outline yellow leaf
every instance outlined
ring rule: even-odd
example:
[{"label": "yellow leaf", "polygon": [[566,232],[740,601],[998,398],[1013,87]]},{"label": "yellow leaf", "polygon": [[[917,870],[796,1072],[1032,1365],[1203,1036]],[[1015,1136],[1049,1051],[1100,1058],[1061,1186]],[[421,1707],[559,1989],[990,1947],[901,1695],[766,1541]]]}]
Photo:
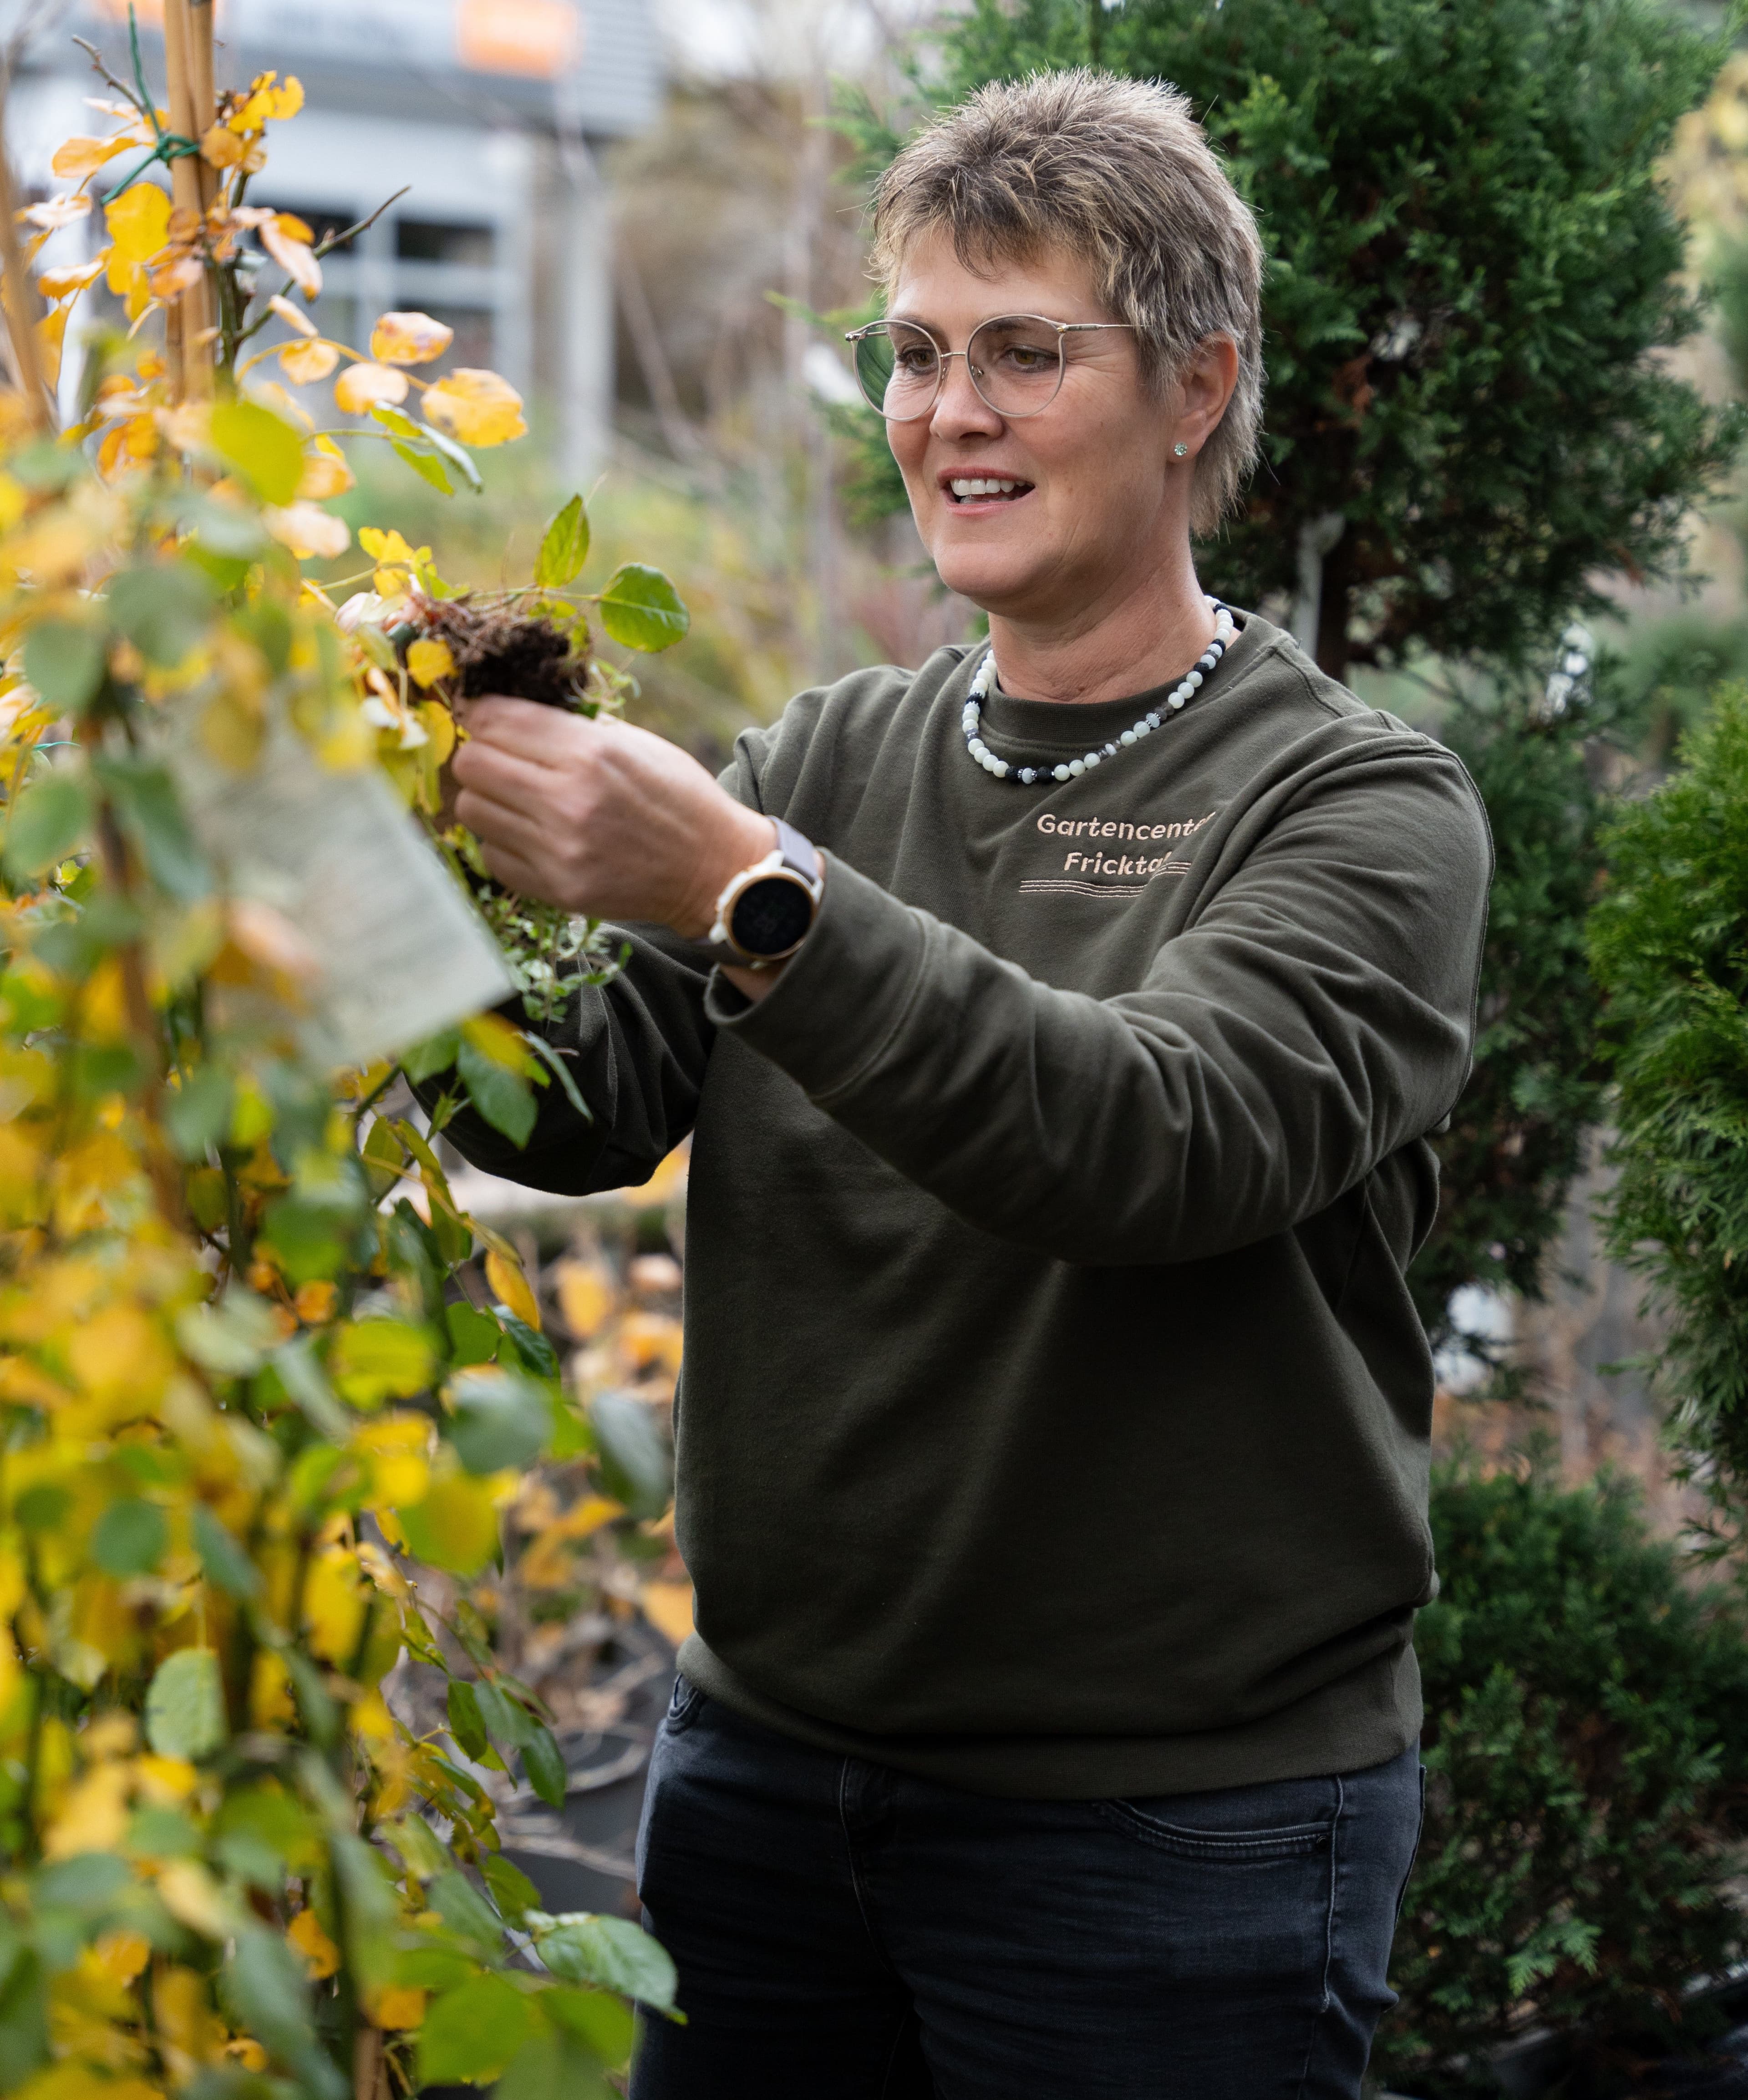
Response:
[{"label": "yellow leaf", "polygon": [[[429,700],[421,703],[417,709],[418,720],[426,730],[431,765],[439,768],[447,762],[455,748],[457,732],[453,717],[439,700]],[[0,1189],[4,1186],[3,1172],[0,1172]]]},{"label": "yellow leaf", "polygon": [[126,1834],[128,1820],[127,1797],[132,1776],[126,1764],[105,1764],[90,1771],[70,1790],[44,1841],[44,1851],[50,1859],[67,1858],[82,1852],[108,1852],[118,1849]]},{"label": "yellow leaf", "polygon": [[295,116],[304,106],[304,90],[299,78],[289,75],[283,83],[276,88],[271,84],[274,76],[270,73],[263,77],[259,91],[267,104],[267,115],[273,120],[284,121]]},{"label": "yellow leaf", "polygon": [[484,1260],[488,1283],[499,1300],[526,1324],[537,1330],[541,1324],[537,1302],[519,1261],[507,1259],[493,1248],[488,1248]]},{"label": "yellow leaf", "polygon": [[175,1361],[163,1335],[143,1312],[132,1304],[119,1304],[108,1306],[81,1323],[67,1343],[68,1361],[79,1383],[95,1396],[104,1398],[128,1394],[148,1403],[161,1392]]},{"label": "yellow leaf", "polygon": [[237,1921],[233,1904],[207,1869],[193,1860],[177,1860],[167,1863],[158,1873],[157,1891],[167,1910],[180,1922],[210,1939],[225,1940],[232,1935]]},{"label": "yellow leaf", "polygon": [[104,271],[104,263],[99,259],[83,265],[62,267],[43,271],[38,279],[39,288],[46,299],[57,300],[90,285]]},{"label": "yellow leaf", "polygon": [[268,532],[300,558],[334,558],[344,552],[351,542],[351,532],[346,523],[311,501],[298,501],[285,507],[266,506],[261,515]]},{"label": "yellow leaf", "polygon": [[521,395],[498,375],[488,371],[460,367],[432,384],[425,395],[422,410],[428,422],[460,442],[479,448],[492,448],[527,434]]},{"label": "yellow leaf", "polygon": [[382,314],[373,328],[370,342],[371,357],[391,364],[411,364],[428,362],[440,355],[453,339],[453,329],[420,311],[398,311]]},{"label": "yellow leaf", "polygon": [[286,1665],[277,1654],[264,1649],[257,1652],[253,1666],[249,1696],[249,1712],[252,1726],[260,1729],[271,1729],[294,1723],[298,1715]]},{"label": "yellow leaf", "polygon": [[308,1325],[322,1325],[332,1318],[338,1297],[337,1286],[332,1281],[323,1279],[307,1282],[298,1288],[294,1296],[294,1308],[300,1321]]},{"label": "yellow leaf", "polygon": [[527,1075],[536,1069],[520,1031],[500,1014],[488,1012],[470,1017],[462,1024],[462,1033],[471,1045],[493,1062],[511,1071]]},{"label": "yellow leaf", "polygon": [[201,137],[201,157],[213,168],[223,170],[239,165],[245,158],[247,149],[244,140],[223,123],[216,122]]},{"label": "yellow leaf", "polygon": [[315,338],[319,333],[314,322],[300,309],[281,295],[275,293],[267,301],[268,307],[296,332],[307,338]]},{"label": "yellow leaf", "polygon": [[335,383],[334,395],[338,407],[347,414],[362,415],[375,404],[397,405],[404,401],[410,386],[405,373],[377,363],[362,361],[349,366]]},{"label": "yellow leaf", "polygon": [[237,2062],[246,2071],[258,2073],[267,2071],[270,2061],[267,2051],[258,2041],[250,2036],[233,2037],[224,2045],[224,2056]]},{"label": "yellow leaf", "polygon": [[311,439],[306,451],[306,466],[298,492],[299,500],[321,501],[344,492],[355,485],[355,477],[342,452],[334,440],[324,435]]},{"label": "yellow leaf", "polygon": [[492,1481],[456,1471],[434,1480],[430,1490],[419,1503],[404,1507],[398,1515],[408,1547],[416,1556],[447,1571],[464,1576],[476,1575],[496,1552],[499,1542],[499,1518]]},{"label": "yellow leaf", "polygon": [[263,247],[311,303],[319,296],[322,285],[322,271],[311,245],[311,230],[292,214],[280,213],[256,229]]},{"label": "yellow leaf", "polygon": [[46,232],[54,232],[89,215],[92,207],[91,197],[81,192],[48,199],[26,208],[20,215],[24,221]]},{"label": "yellow leaf", "polygon": [[341,1963],[338,1949],[323,1928],[313,1911],[307,1908],[298,1912],[287,1930],[287,1939],[303,1957],[311,1979],[319,1980],[335,1974]]},{"label": "yellow leaf", "polygon": [[373,2024],[385,2030],[397,2031],[416,2029],[424,2022],[427,1993],[417,1987],[388,1986],[367,1998],[367,2010]]},{"label": "yellow leaf", "polygon": [[693,1587],[688,1582],[651,1581],[643,1584],[639,1599],[645,1617],[677,1648],[695,1631]]},{"label": "yellow leaf", "polygon": [[408,671],[415,683],[422,690],[455,673],[456,665],[448,643],[440,639],[422,638],[413,642],[408,648],[407,660]]},{"label": "yellow leaf", "polygon": [[121,152],[127,150],[132,142],[126,135],[104,139],[76,135],[64,140],[53,155],[50,165],[54,174],[75,181],[86,178]]},{"label": "yellow leaf", "polygon": [[105,218],[116,258],[126,263],[143,263],[160,252],[166,243],[171,207],[169,196],[154,183],[143,180],[136,183],[105,208]]},{"label": "yellow leaf", "polygon": [[143,1935],[128,1929],[117,1929],[105,1933],[95,1943],[95,1954],[116,1982],[124,1986],[131,1983],[141,1974],[151,1957],[151,1943]]},{"label": "yellow leaf", "polygon": [[598,1331],[614,1307],[617,1294],[611,1278],[601,1264],[566,1260],[558,1264],[554,1277],[561,1311],[567,1326],[577,1340],[586,1340]]},{"label": "yellow leaf", "polygon": [[199,1776],[196,1767],[185,1759],[155,1754],[148,1754],[136,1760],[134,1767],[142,1796],[155,1806],[174,1806],[188,1798],[196,1787]]},{"label": "yellow leaf", "polygon": [[414,549],[397,530],[362,526],[359,532],[359,543],[362,550],[379,565],[399,564],[415,566],[430,558],[432,549],[429,545]]},{"label": "yellow leaf", "polygon": [[327,377],[335,368],[341,354],[333,344],[318,339],[285,345],[278,351],[278,363],[292,384],[299,385],[314,384]]},{"label": "yellow leaf", "polygon": [[355,1405],[374,1409],[387,1398],[411,1396],[430,1386],[436,1365],[431,1339],[425,1329],[395,1320],[377,1318],[355,1321],[335,1330],[328,1364],[338,1392]]},{"label": "yellow leaf", "polygon": [[372,1500],[393,1508],[415,1504],[423,1498],[430,1482],[429,1453],[433,1439],[433,1425],[424,1415],[391,1414],[360,1427],[352,1437],[353,1448],[369,1456]]},{"label": "yellow leaf", "polygon": [[311,1563],[304,1588],[304,1616],[311,1648],[324,1659],[343,1668],[350,1663],[362,1628],[367,1600],[361,1588],[356,1555],[343,1548],[331,1548]]},{"label": "yellow leaf", "polygon": [[659,1363],[672,1373],[679,1370],[684,1332],[679,1321],[667,1315],[634,1312],[627,1316],[618,1330],[617,1341],[633,1367],[641,1370]]}]

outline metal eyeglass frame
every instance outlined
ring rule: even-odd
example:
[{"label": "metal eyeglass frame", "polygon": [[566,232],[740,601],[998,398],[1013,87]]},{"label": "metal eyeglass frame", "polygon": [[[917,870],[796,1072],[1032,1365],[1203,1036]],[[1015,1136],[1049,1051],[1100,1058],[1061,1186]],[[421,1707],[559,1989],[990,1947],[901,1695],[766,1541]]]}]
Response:
[{"label": "metal eyeglass frame", "polygon": [[[984,329],[1007,322],[1031,322],[1055,330],[1060,348],[1062,338],[1069,333],[1132,329],[1135,324],[1112,323],[1065,323],[1034,314],[1011,314],[994,316],[977,324],[964,351],[947,351],[934,344],[938,363],[934,389],[925,407],[906,417],[889,416],[883,407],[869,401],[869,404],[889,422],[907,423],[932,414],[944,388],[949,364],[954,357],[964,357],[973,390],[991,410],[1005,421],[1028,419],[1048,408],[1059,395],[1067,364],[1066,356],[1059,358],[1056,386],[1048,399],[1035,408],[1015,412],[1001,408],[985,394],[970,359],[970,346]],[[933,343],[934,340],[920,324],[901,320],[895,324],[885,317],[845,333],[845,341],[853,346],[896,324],[912,329]]]}]

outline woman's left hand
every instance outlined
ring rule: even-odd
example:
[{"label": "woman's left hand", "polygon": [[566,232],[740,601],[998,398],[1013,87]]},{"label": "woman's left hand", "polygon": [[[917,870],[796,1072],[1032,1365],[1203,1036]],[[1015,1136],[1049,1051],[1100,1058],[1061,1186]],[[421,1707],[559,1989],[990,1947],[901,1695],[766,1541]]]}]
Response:
[{"label": "woman's left hand", "polygon": [[581,914],[623,921],[663,923],[688,938],[703,938],[713,921],[716,901],[731,876],[773,849],[775,826],[731,797],[695,759],[665,739],[611,718],[590,719],[516,699],[492,696],[467,704],[466,735],[450,763],[457,787],[455,817],[479,839],[488,870],[509,889]]}]

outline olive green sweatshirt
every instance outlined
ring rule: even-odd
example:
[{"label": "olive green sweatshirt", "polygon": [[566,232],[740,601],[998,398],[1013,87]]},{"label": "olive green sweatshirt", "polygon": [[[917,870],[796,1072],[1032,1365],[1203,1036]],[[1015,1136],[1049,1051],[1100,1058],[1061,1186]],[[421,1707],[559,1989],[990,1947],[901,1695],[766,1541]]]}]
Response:
[{"label": "olive green sweatshirt", "polygon": [[[982,650],[940,650],[916,673],[876,668],[798,696],[773,728],[745,732],[723,782],[744,803],[788,818],[825,852],[825,898],[808,940],[761,1004],[745,1003],[698,950],[658,929],[632,929],[629,967],[554,1028],[595,1116],[585,1124],[551,1087],[524,1153],[468,1118],[449,1133],[478,1164],[539,1188],[579,1193],[642,1181],[686,1131],[695,1132],[688,1218],[685,1364],[678,1415],[678,1538],[696,1585],[698,1632],[681,1652],[685,1672],[731,1707],[804,1740],[989,1793],[1064,1798],[1146,1795],[1354,1769],[1390,1758],[1415,1737],[1421,1712],[1410,1626],[1435,1581],[1425,1511],[1432,1366],[1403,1277],[1437,1205],[1432,1132],[1453,1106],[1468,1072],[1491,850],[1480,800],[1455,757],[1323,677],[1286,635],[1254,615],[1200,694],[1153,735],[1047,791],[990,777],[968,755],[959,718]],[[1070,708],[994,694],[982,732],[1002,757],[1050,765],[1116,739],[1157,696]]]}]

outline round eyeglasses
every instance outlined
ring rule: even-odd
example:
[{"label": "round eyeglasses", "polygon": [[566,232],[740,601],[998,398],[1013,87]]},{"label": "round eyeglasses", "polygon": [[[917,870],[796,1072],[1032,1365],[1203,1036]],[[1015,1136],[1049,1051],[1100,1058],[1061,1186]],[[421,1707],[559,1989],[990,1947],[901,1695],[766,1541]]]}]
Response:
[{"label": "round eyeglasses", "polygon": [[985,404],[1007,420],[1036,416],[1052,404],[1061,387],[1066,362],[1064,338],[1072,334],[1129,328],[1128,324],[1064,323],[1035,315],[1009,315],[985,320],[973,332],[964,351],[944,351],[925,329],[906,321],[878,320],[845,333],[852,349],[857,379],[866,399],[889,422],[909,422],[931,413],[942,390],[947,365],[954,357],[964,356],[973,386]]}]

